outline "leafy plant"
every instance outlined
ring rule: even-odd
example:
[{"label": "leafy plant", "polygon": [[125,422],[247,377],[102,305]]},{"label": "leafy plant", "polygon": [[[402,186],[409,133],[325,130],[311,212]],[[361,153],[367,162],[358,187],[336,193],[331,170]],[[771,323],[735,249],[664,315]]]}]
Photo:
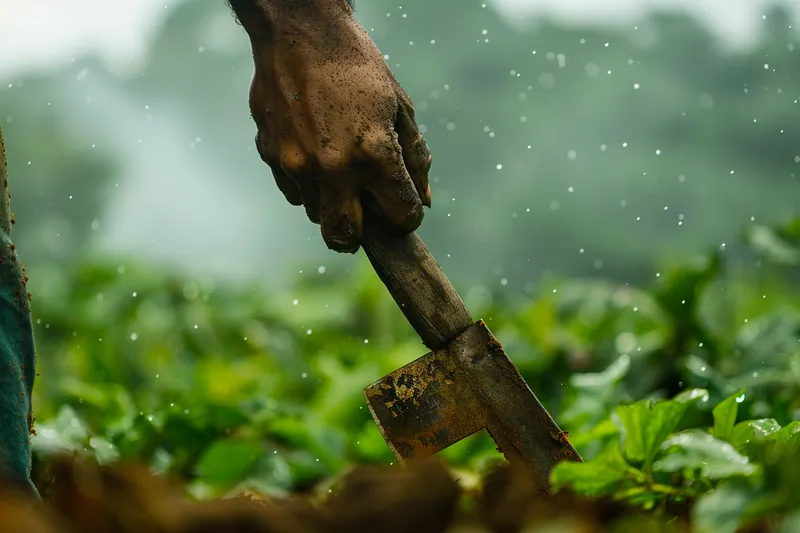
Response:
[{"label": "leafy plant", "polygon": [[[189,495],[202,499],[248,491],[273,495],[313,489],[356,464],[391,465],[394,460],[364,405],[361,389],[373,380],[421,355],[425,351],[367,265],[347,277],[315,276],[279,292],[220,285],[208,279],[189,279],[142,265],[93,262],[49,280],[62,298],[40,300],[35,308],[41,375],[37,383],[38,435],[33,438],[37,474],[46,476],[48,461],[57,453],[74,453],[107,464],[121,460],[143,462],[159,473],[183,480]],[[797,455],[800,430],[800,322],[796,287],[776,269],[767,280],[724,267],[732,261],[715,252],[705,260],[676,267],[651,289],[595,280],[548,280],[528,303],[516,310],[496,297],[474,310],[484,316],[539,397],[569,435],[587,462],[560,464],[553,473],[553,486],[589,497],[611,497],[649,510],[667,520],[688,512],[699,531],[728,531],[766,520],[791,526],[800,493]],[[500,459],[489,436],[480,433],[450,448],[442,454],[465,481]],[[765,285],[780,307],[765,305]],[[748,319],[728,319],[732,308]]]}]

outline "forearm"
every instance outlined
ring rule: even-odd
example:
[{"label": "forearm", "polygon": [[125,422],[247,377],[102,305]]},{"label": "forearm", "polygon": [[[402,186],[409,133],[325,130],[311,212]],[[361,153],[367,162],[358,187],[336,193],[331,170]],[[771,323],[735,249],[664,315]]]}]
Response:
[{"label": "forearm", "polygon": [[267,38],[275,34],[277,30],[288,30],[297,23],[318,26],[342,16],[351,16],[355,8],[355,0],[226,0],[226,4],[231,8],[239,22],[243,25],[252,38]]},{"label": "forearm", "polygon": [[30,480],[31,454],[30,442],[33,420],[31,404],[31,397],[36,373],[35,368],[36,360],[29,300],[24,272],[11,239],[11,228],[12,224],[8,188],[8,174],[1,129],[0,131],[0,428],[0,475],[5,483],[31,494],[36,494],[36,490]]}]

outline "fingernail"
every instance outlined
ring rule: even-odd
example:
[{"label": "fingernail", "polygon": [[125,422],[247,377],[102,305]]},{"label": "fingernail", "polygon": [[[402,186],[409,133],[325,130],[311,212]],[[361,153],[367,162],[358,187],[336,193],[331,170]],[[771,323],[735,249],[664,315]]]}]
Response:
[{"label": "fingernail", "polygon": [[430,186],[428,186],[426,190],[425,195],[423,199],[423,203],[426,207],[430,208],[432,203],[432,196]]}]

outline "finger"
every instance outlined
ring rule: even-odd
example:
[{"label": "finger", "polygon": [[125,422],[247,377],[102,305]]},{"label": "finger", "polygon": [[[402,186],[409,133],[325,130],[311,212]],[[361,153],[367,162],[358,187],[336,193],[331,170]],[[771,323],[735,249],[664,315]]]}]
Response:
[{"label": "finger", "polygon": [[303,199],[299,187],[283,170],[280,166],[272,167],[271,165],[271,170],[277,186],[284,195],[286,199],[291,205],[296,206],[303,205]]},{"label": "finger", "polygon": [[427,207],[431,207],[431,196],[429,184],[429,175],[432,159],[430,151],[415,121],[413,108],[410,103],[406,103],[401,100],[399,106],[395,129],[398,136],[398,141],[402,149],[403,160],[410,177],[416,188],[423,204]]},{"label": "finger", "polygon": [[284,195],[286,199],[291,205],[298,206],[302,205],[302,197],[299,189],[297,185],[286,173],[281,166],[278,157],[269,157],[262,145],[257,134],[255,141],[258,152],[261,158],[270,168],[278,188]]},{"label": "finger", "polygon": [[346,176],[325,176],[321,184],[321,202],[320,209],[321,233],[326,244],[330,249],[340,252],[354,253],[358,250],[363,236],[363,212],[357,189],[352,186],[352,181]]},{"label": "finger", "polygon": [[401,148],[394,136],[385,135],[376,143],[372,143],[367,155],[377,164],[378,174],[375,178],[366,182],[366,188],[376,201],[385,219],[399,231],[408,232],[415,230],[421,223],[424,215],[421,198],[417,189],[411,179],[403,161]]},{"label": "finger", "polygon": [[319,223],[319,216],[320,196],[317,172],[306,153],[299,144],[291,142],[283,142],[280,151],[280,167],[285,175],[289,177],[297,187],[308,217],[313,223]]},{"label": "finger", "polygon": [[293,176],[293,178],[299,189],[302,199],[302,204],[305,208],[306,214],[310,221],[316,224],[320,224],[320,196],[319,183],[316,176],[309,171],[302,174]]}]

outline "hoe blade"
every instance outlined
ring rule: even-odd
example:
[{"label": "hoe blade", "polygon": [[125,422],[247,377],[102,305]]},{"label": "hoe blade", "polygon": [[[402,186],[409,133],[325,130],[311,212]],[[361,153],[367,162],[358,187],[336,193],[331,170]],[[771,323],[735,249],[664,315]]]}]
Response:
[{"label": "hoe blade", "polygon": [[485,427],[482,410],[469,386],[468,378],[461,369],[459,363],[449,352],[446,347],[429,353],[380,379],[364,389],[364,394],[370,410],[386,442],[399,460],[420,459],[434,454]]}]

